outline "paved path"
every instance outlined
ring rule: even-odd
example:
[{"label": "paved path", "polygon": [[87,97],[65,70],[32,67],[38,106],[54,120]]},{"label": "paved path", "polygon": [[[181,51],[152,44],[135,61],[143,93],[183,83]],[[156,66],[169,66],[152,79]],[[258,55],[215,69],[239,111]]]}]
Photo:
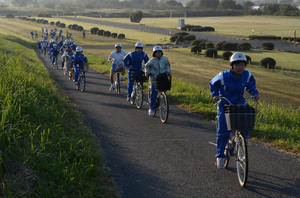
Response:
[{"label": "paved path", "polygon": [[[247,42],[251,43],[252,47],[256,48],[261,47],[261,43],[266,42],[270,42],[274,43],[276,49],[283,51],[293,52],[298,53],[300,53],[300,47],[297,47],[291,43],[279,40],[280,41],[274,40],[243,40],[236,38],[234,38],[234,36],[229,37],[220,35],[216,35],[208,33],[187,32],[194,35],[199,39],[203,39],[207,41],[207,42],[211,42],[215,44],[219,42],[219,41],[223,41],[239,43]],[[60,18],[84,22],[94,23],[96,27],[97,24],[102,25],[112,26],[122,28],[133,29],[141,31],[148,32],[163,34],[167,34],[168,35],[173,34],[180,31],[175,30],[171,30],[160,28],[144,26],[142,26],[127,24],[116,23],[104,21],[94,20],[93,18],[89,19],[78,18],[74,17],[60,17]]]},{"label": "paved path", "polygon": [[284,154],[252,141],[249,150],[250,167],[248,185],[244,190],[238,184],[234,162],[232,160],[227,170],[217,170],[215,166],[215,146],[210,144],[209,141],[215,142],[216,133],[214,124],[199,115],[190,114],[174,105],[170,105],[170,115],[167,124],[162,124],[158,118],[148,117],[146,104],[139,110],[125,100],[126,85],[122,85],[122,95],[108,92],[109,86],[109,77],[91,69],[87,74],[87,84],[85,93],[75,90],[74,84],[63,75],[61,70],[52,69],[47,58],[43,58],[46,65],[54,79],[70,98],[71,102],[77,105],[79,111],[83,114],[85,123],[100,140],[102,149],[106,159],[106,163],[118,188],[120,197],[127,198],[184,198],[217,197],[300,197],[300,162]]}]

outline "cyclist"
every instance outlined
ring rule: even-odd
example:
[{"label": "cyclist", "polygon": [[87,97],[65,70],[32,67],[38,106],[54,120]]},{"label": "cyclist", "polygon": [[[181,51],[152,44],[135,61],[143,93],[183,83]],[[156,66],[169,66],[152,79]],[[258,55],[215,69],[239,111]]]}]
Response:
[{"label": "cyclist", "polygon": [[34,33],[33,31],[30,32],[31,38],[32,39],[33,39]]},{"label": "cyclist", "polygon": [[73,67],[75,74],[75,85],[78,85],[78,80],[79,72],[84,70],[84,63],[88,64],[88,60],[87,58],[83,53],[82,55],[83,51],[82,47],[78,46],[76,49],[76,54],[72,56],[71,61],[73,63]]},{"label": "cyclist", "polygon": [[141,42],[137,42],[135,45],[135,51],[129,53],[125,56],[124,60],[124,64],[126,68],[129,68],[128,77],[128,90],[127,101],[130,101],[131,95],[133,88],[133,84],[134,82],[131,76],[134,72],[135,71],[142,70],[142,62],[146,63],[150,60],[149,59],[147,55],[143,50],[143,45]]},{"label": "cyclist", "polygon": [[[65,57],[68,56],[71,58],[72,56],[76,54],[76,53],[73,49],[73,48],[69,46],[70,47],[67,47],[62,56],[62,69],[64,67]],[[70,70],[73,68],[68,68],[66,69]]]},{"label": "cyclist", "polygon": [[53,46],[50,50],[49,53],[52,54],[52,66],[54,66],[54,64],[58,57],[57,57],[59,53],[59,49],[57,48],[57,44],[53,44]]},{"label": "cyclist", "polygon": [[37,50],[40,52],[42,49],[42,42],[43,41],[39,40],[37,42]]},{"label": "cyclist", "polygon": [[[210,81],[210,85],[211,95],[214,101],[219,102],[220,96],[225,97],[233,104],[245,104],[244,92],[244,88],[250,94],[255,96],[255,99],[258,100],[259,98],[258,92],[256,88],[256,82],[253,76],[250,71],[245,70],[247,62],[247,60],[244,54],[240,52],[236,52],[231,56],[230,61],[230,69],[222,72],[217,75]],[[223,100],[218,104],[218,109],[217,118],[218,122],[217,135],[217,152],[216,156],[217,160],[217,168],[224,168],[225,156],[224,151],[228,140],[230,136],[230,132],[227,128],[226,122],[225,118],[224,105],[229,103]],[[245,137],[248,139],[249,137],[246,131]]]},{"label": "cyclist", "polygon": [[38,38],[38,33],[36,29],[34,33],[35,34],[35,38]]},{"label": "cyclist", "polygon": [[151,94],[150,107],[148,113],[149,116],[153,116],[154,113],[155,103],[158,91],[156,90],[155,89],[153,82],[153,81],[157,75],[158,76],[159,74],[166,73],[170,76],[171,76],[170,65],[168,58],[164,57],[163,54],[162,48],[159,46],[155,46],[153,49],[153,58],[149,59],[151,60],[147,62],[145,66],[146,73],[146,77],[149,77],[150,75],[151,81]]},{"label": "cyclist", "polygon": [[[116,50],[112,52],[111,53],[108,58],[108,60],[109,62],[113,60],[112,66],[111,67],[110,74],[111,86],[109,90],[110,92],[113,91],[114,87],[114,75],[117,68],[124,65],[123,60],[127,53],[123,50],[120,48],[122,48],[121,44],[118,43],[114,45]],[[123,69],[122,74],[121,80],[125,80],[124,73],[125,75],[125,69]]]}]

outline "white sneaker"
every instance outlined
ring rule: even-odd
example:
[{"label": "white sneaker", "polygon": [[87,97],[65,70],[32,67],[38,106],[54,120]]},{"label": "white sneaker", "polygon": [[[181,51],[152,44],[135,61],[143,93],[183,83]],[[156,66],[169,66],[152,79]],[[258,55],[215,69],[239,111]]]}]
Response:
[{"label": "white sneaker", "polygon": [[154,110],[153,109],[149,109],[148,111],[148,115],[151,116],[155,115],[154,114]]},{"label": "white sneaker", "polygon": [[217,158],[217,168],[220,169],[224,169],[225,167],[225,158]]},{"label": "white sneaker", "polygon": [[122,75],[121,80],[121,81],[125,81],[125,76]]},{"label": "white sneaker", "polygon": [[112,83],[109,90],[111,93],[114,89],[114,85]]},{"label": "white sneaker", "polygon": [[76,82],[75,81],[75,85],[78,85],[80,83]]},{"label": "white sneaker", "polygon": [[127,101],[130,102],[131,97],[127,97]]}]

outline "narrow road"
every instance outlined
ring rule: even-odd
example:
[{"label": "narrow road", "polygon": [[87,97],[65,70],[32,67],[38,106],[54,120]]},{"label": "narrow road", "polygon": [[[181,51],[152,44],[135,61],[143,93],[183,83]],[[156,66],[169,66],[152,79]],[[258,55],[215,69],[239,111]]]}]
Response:
[{"label": "narrow road", "polygon": [[[211,42],[215,44],[219,42],[220,41],[224,41],[236,43],[242,43],[246,42],[251,43],[252,47],[257,48],[261,47],[261,43],[265,42],[269,42],[274,43],[275,47],[275,49],[283,51],[298,53],[300,53],[300,47],[298,47],[291,43],[279,40],[244,40],[238,39],[233,36],[229,37],[228,36],[216,35],[204,32],[188,32],[188,33],[196,36],[196,38],[206,40],[207,42]],[[122,28],[140,30],[138,31],[157,33],[161,34],[172,35],[176,33],[176,32],[180,32],[182,31],[175,30],[171,30],[160,28],[144,26],[140,26],[128,24],[124,24],[104,21],[95,20],[91,18],[92,19],[87,19],[72,17],[59,17],[59,18],[77,21],[86,22],[92,23],[96,25],[104,25]]]},{"label": "narrow road", "polygon": [[87,73],[87,84],[85,93],[75,89],[74,83],[68,80],[61,70],[52,69],[48,56],[41,57],[56,83],[62,88],[84,117],[84,122],[99,139],[106,159],[106,164],[112,175],[120,196],[124,198],[184,198],[217,197],[300,197],[300,161],[275,150],[266,147],[259,143],[252,142],[249,151],[250,168],[247,187],[243,189],[238,184],[234,162],[232,160],[227,170],[217,170],[215,166],[215,146],[208,143],[215,142],[216,134],[214,124],[199,115],[191,114],[171,104],[169,119],[166,124],[162,124],[157,117],[153,118],[147,115],[146,103],[140,110],[126,101],[126,87],[123,83],[120,96],[113,92],[108,92],[109,86],[109,80],[107,76],[92,69]]}]

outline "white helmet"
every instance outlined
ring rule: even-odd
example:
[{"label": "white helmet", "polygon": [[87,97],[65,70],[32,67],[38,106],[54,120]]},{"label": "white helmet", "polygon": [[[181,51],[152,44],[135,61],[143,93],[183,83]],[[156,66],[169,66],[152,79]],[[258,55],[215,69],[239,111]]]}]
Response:
[{"label": "white helmet", "polygon": [[68,38],[65,42],[68,43],[69,43],[69,42]]},{"label": "white helmet", "polygon": [[77,43],[75,42],[72,44],[77,45]]},{"label": "white helmet", "polygon": [[247,62],[246,56],[242,53],[241,52],[237,52],[233,54],[230,58],[230,64],[237,61]]},{"label": "white helmet", "polygon": [[82,52],[83,51],[82,47],[79,46],[76,48],[76,52]]},{"label": "white helmet", "polygon": [[57,44],[53,44],[53,47],[57,47]]},{"label": "white helmet", "polygon": [[122,45],[120,43],[116,43],[115,45],[115,49],[116,47],[120,47],[121,49]]},{"label": "white helmet", "polygon": [[135,45],[135,47],[138,47],[143,48],[143,44],[141,42],[137,42]]},{"label": "white helmet", "polygon": [[162,50],[161,46],[156,46],[153,48],[153,52],[158,51],[162,51]]}]

